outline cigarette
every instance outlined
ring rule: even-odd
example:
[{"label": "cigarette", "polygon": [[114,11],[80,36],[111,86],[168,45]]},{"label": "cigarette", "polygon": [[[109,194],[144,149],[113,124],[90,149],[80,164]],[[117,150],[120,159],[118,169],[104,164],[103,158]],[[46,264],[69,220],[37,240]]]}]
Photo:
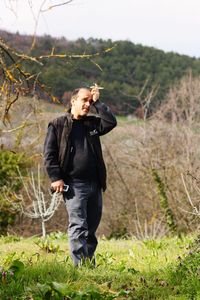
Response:
[{"label": "cigarette", "polygon": [[91,89],[96,88],[98,88],[100,91],[100,89],[104,89],[104,87],[98,86],[95,82],[95,85],[94,86],[90,86]]}]

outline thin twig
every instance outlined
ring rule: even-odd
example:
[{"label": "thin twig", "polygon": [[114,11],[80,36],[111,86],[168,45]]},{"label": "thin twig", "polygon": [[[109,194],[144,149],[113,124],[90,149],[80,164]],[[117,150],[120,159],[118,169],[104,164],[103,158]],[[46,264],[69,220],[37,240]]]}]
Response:
[{"label": "thin twig", "polygon": [[39,11],[43,13],[44,12],[46,12],[56,7],[60,7],[61,6],[66,5],[72,2],[74,0],[68,0],[68,1],[53,5],[50,6],[46,9],[42,9]]}]

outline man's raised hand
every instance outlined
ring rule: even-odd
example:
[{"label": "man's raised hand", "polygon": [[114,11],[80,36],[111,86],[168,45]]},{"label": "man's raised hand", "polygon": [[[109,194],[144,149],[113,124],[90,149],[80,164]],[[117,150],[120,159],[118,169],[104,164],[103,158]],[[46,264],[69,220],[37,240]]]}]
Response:
[{"label": "man's raised hand", "polygon": [[91,88],[91,93],[93,102],[95,102],[99,99],[100,95],[100,94],[99,90],[104,88],[99,86],[95,83],[94,86],[89,87]]}]

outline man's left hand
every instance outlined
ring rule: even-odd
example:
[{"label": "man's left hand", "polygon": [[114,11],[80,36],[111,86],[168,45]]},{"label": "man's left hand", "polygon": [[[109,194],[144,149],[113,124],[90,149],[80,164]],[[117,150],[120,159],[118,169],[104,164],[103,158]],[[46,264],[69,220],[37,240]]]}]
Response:
[{"label": "man's left hand", "polygon": [[98,88],[99,87],[95,85],[91,90],[91,93],[93,102],[95,102],[99,99],[100,95],[100,93]]}]

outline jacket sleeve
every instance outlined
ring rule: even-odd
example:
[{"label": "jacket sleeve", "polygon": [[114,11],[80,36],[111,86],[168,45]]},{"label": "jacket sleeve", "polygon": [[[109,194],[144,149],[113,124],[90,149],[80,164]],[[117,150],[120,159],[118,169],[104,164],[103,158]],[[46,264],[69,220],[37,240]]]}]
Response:
[{"label": "jacket sleeve", "polygon": [[97,128],[99,135],[103,135],[107,133],[113,129],[117,124],[117,121],[115,117],[112,113],[109,107],[103,103],[99,100],[97,100],[93,105],[96,109],[99,116],[98,118],[97,116],[98,121],[97,122]]},{"label": "jacket sleeve", "polygon": [[62,174],[59,163],[59,153],[57,137],[56,129],[52,123],[49,123],[48,128],[47,134],[45,139],[44,148],[44,163],[48,174],[51,181],[52,182],[63,179],[62,178]]}]

